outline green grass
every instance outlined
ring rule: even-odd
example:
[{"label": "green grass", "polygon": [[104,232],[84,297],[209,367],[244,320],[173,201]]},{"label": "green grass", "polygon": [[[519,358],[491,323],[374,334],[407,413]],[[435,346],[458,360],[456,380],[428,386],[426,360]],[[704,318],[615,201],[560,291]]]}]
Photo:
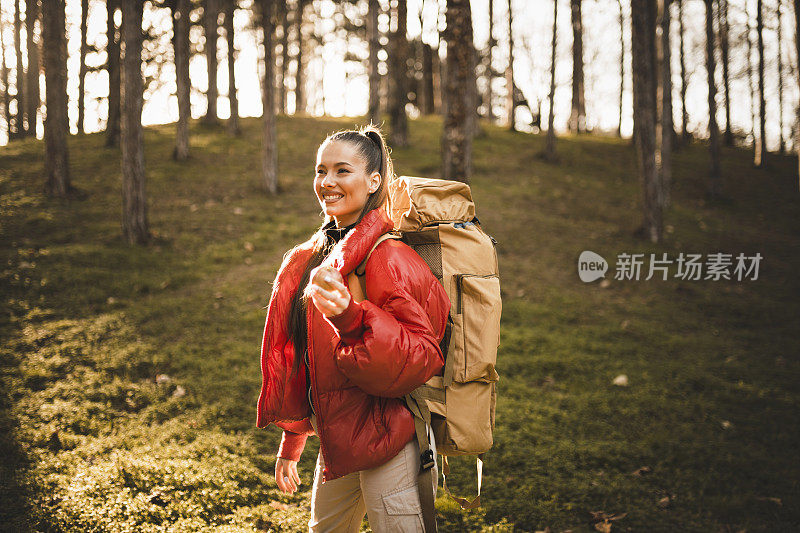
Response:
[{"label": "green grass", "polygon": [[[654,246],[633,236],[642,214],[634,151],[627,141],[593,136],[559,138],[560,165],[547,165],[538,158],[544,139],[484,125],[487,135],[475,139],[473,192],[484,228],[498,240],[504,300],[495,445],[486,457],[482,509],[464,514],[442,492],[437,502],[443,531],[594,531],[600,515],[628,514],[613,521],[613,531],[790,531],[800,529],[800,360],[799,302],[800,228],[794,158],[773,156],[767,169],[753,170],[747,150],[723,149],[725,199],[711,202],[704,197],[707,154],[702,145],[691,145],[675,155],[673,205],[665,214],[665,242]],[[311,189],[315,149],[328,132],[353,125],[352,120],[279,117],[280,196],[266,197],[259,184],[260,123],[245,119],[240,139],[192,123],[192,160],[172,162],[173,125],[145,130],[150,226],[156,238],[145,248],[122,242],[119,152],[104,147],[102,134],[70,138],[72,180],[84,194],[68,201],[43,197],[43,144],[31,139],[0,148],[0,282],[3,304],[0,316],[0,453],[0,521],[12,530],[77,531],[205,531],[304,530],[317,443],[311,438],[300,464],[304,491],[291,497],[279,493],[271,476],[280,431],[255,429],[255,402],[260,385],[259,349],[270,286],[285,250],[308,236],[321,223]],[[614,281],[613,260],[620,253],[762,253],[761,273],[756,281]],[[410,122],[411,146],[393,150],[398,174],[438,176],[440,121],[426,118]],[[577,256],[588,248],[611,262],[608,284],[583,284],[576,275]],[[475,469],[467,459],[456,461],[448,483],[457,493],[474,491]],[[628,387],[611,385],[618,374],[628,375]]]}]

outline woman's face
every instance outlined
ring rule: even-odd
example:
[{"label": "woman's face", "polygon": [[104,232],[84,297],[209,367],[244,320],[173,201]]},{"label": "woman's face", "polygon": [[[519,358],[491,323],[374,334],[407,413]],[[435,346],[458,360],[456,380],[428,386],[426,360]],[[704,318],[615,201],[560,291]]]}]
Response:
[{"label": "woman's face", "polygon": [[314,184],[314,191],[324,212],[335,220],[337,227],[344,227],[355,222],[363,209],[369,195],[379,187],[381,178],[378,171],[367,175],[365,159],[359,154],[355,144],[345,141],[331,141],[322,145],[318,151]]}]

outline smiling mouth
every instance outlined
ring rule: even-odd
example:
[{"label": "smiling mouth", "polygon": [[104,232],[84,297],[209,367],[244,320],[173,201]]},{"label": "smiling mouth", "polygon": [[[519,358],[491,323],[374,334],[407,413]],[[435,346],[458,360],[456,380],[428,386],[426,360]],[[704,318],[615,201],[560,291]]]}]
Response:
[{"label": "smiling mouth", "polygon": [[344,195],[336,193],[326,193],[322,195],[322,199],[327,203],[332,203],[344,197]]}]

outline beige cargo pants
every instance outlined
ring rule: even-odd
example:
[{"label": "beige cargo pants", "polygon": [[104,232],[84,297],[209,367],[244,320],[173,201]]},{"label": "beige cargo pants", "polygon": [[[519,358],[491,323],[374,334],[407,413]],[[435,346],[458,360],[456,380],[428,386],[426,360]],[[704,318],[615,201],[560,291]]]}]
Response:
[{"label": "beige cargo pants", "polygon": [[[382,465],[371,469],[355,472],[321,484],[322,471],[324,464],[322,453],[318,454],[311,500],[311,517],[309,521],[309,532],[330,532],[343,533],[358,532],[365,514],[374,533],[424,533],[424,525],[418,491],[418,475],[420,467],[420,452],[415,437],[394,457]],[[434,465],[434,495],[438,484],[438,469]],[[312,417],[312,424],[316,428],[315,421]]]}]

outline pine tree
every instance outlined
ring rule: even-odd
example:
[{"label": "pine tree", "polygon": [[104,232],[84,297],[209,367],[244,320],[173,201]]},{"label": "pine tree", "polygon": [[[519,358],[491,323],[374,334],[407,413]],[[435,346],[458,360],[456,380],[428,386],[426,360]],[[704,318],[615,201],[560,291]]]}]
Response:
[{"label": "pine tree", "polygon": [[556,146],[556,139],[554,127],[554,110],[556,57],[557,47],[557,26],[558,0],[553,0],[553,26],[551,44],[550,89],[548,98],[549,103],[548,129],[544,154],[545,160],[552,162],[557,161]]},{"label": "pine tree", "polygon": [[660,185],[656,164],[656,133],[655,129],[656,115],[655,87],[656,83],[655,63],[655,4],[648,0],[631,0],[632,32],[632,52],[634,127],[634,135],[639,163],[640,179],[643,189],[643,223],[641,229],[642,235],[652,242],[658,242],[662,239],[663,227]]},{"label": "pine tree", "polygon": [[267,193],[273,195],[278,193],[278,178],[277,139],[275,113],[274,80],[274,48],[273,39],[274,25],[273,20],[275,4],[275,0],[260,0],[261,16],[261,22],[263,33],[264,65],[264,78],[262,82],[262,128],[263,132],[262,147],[262,184]]},{"label": "pine tree", "polygon": [[225,5],[224,26],[226,34],[227,50],[228,82],[229,80],[228,94],[230,113],[230,117],[227,124],[228,133],[237,137],[240,133],[238,103],[236,84],[235,68],[236,52],[234,44],[234,12],[236,8],[236,0],[225,0]]},{"label": "pine tree", "polygon": [[573,37],[572,54],[573,64],[572,87],[572,105],[570,118],[568,124],[569,130],[576,133],[582,133],[586,131],[584,83],[583,52],[583,31],[581,9],[581,0],[571,0],[571,12]]},{"label": "pine tree", "polygon": [[708,87],[709,133],[710,167],[708,186],[708,194],[710,198],[716,198],[720,193],[720,152],[719,131],[716,116],[717,108],[716,104],[715,57],[715,48],[714,15],[713,11],[714,5],[714,0],[705,0],[706,6],[706,64]]},{"label": "pine tree", "polygon": [[191,4],[190,0],[174,0],[175,7],[173,19],[174,35],[173,43],[174,47],[176,76],[176,86],[178,106],[178,120],[176,126],[176,138],[173,156],[176,160],[184,160],[189,158],[190,152],[189,129],[189,121],[191,117],[190,98],[191,81],[189,72],[190,46],[189,36],[191,23],[190,18]]},{"label": "pine tree", "polygon": [[121,36],[117,37],[117,29],[114,19],[114,15],[119,5],[119,0],[106,0],[107,14],[107,61],[106,68],[108,72],[109,83],[108,110],[108,116],[106,130],[106,147],[119,146],[120,131],[121,95],[120,60],[120,42]]},{"label": "pine tree", "polygon": [[35,138],[37,134],[37,122],[38,112],[41,102],[39,78],[40,74],[40,44],[36,34],[36,21],[39,20],[39,4],[38,0],[26,0],[26,19],[28,64],[26,86],[26,113],[28,125],[27,127],[28,133]]},{"label": "pine tree", "polygon": [[407,59],[409,55],[407,35],[407,0],[396,0],[396,5],[393,9],[393,17],[396,21],[396,31],[391,32],[390,39],[391,66],[389,74],[391,78],[390,83],[389,113],[390,117],[390,143],[394,146],[402,147],[408,145],[408,121],[405,108],[408,101],[408,68]]},{"label": "pine tree", "polygon": [[70,179],[68,141],[69,132],[66,83],[67,79],[67,59],[65,17],[65,0],[45,0],[42,5],[43,58],[46,83],[46,114],[44,122],[45,160],[45,171],[46,177],[45,194],[63,197],[73,192]]},{"label": "pine tree", "polygon": [[470,116],[473,112],[470,106],[469,87],[474,81],[472,46],[473,39],[470,0],[446,0],[446,23],[445,38],[447,47],[445,89],[447,96],[447,102],[441,143],[443,160],[442,178],[461,181],[468,183],[471,176],[472,166],[472,133],[470,129]]},{"label": "pine tree", "polygon": [[124,238],[131,244],[145,244],[149,239],[146,192],[145,187],[145,168],[142,124],[141,119],[143,103],[143,81],[141,72],[142,56],[142,30],[143,0],[126,0],[121,2],[122,12],[122,40],[125,50],[122,62],[122,93],[121,134],[120,143],[122,155],[122,195],[123,205],[122,226]]}]

